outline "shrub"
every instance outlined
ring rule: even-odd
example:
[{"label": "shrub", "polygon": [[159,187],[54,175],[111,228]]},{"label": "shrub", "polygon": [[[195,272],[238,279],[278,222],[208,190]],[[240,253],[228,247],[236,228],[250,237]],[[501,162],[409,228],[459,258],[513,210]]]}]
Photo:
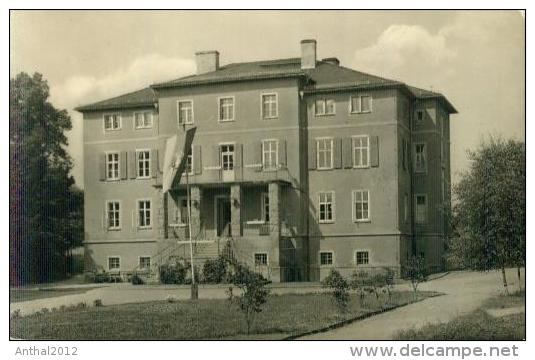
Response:
[{"label": "shrub", "polygon": [[178,260],[174,263],[161,265],[159,270],[160,276],[160,282],[164,284],[184,284],[186,281],[186,277],[189,267],[188,263],[182,263]]},{"label": "shrub", "polygon": [[87,304],[85,302],[81,302],[77,304],[72,307],[74,309],[83,309],[87,308]]},{"label": "shrub", "polygon": [[103,305],[102,300],[100,299],[95,299],[93,303],[95,307],[102,307]]},{"label": "shrub", "polygon": [[40,311],[41,314],[45,314],[49,313],[49,309],[45,307],[43,307]]},{"label": "shrub", "polygon": [[144,281],[138,274],[134,273],[131,278],[131,283],[134,285],[143,285],[145,283]]},{"label": "shrub", "polygon": [[256,314],[262,312],[262,305],[266,303],[270,290],[265,286],[270,283],[270,282],[261,275],[252,271],[245,265],[234,263],[232,273],[230,276],[230,280],[232,284],[241,290],[239,295],[234,295],[232,286],[228,289],[227,293],[231,304],[237,304],[242,313],[244,314],[247,328],[247,334],[250,334],[251,327],[254,321]]},{"label": "shrub", "polygon": [[227,263],[224,258],[221,256],[215,259],[209,259],[204,263],[202,272],[203,274],[203,278],[204,282],[208,283],[217,284],[223,282],[224,279],[227,272]]},{"label": "shrub", "polygon": [[19,309],[17,309],[13,311],[10,315],[10,319],[16,319],[21,317],[21,310]]},{"label": "shrub", "polygon": [[169,294],[166,298],[167,302],[171,303],[175,303],[177,300],[174,296],[170,295]]},{"label": "shrub", "polygon": [[410,258],[406,266],[405,270],[404,275],[411,283],[413,289],[414,295],[414,300],[418,299],[417,298],[417,288],[420,283],[427,280],[427,275],[425,269],[425,265],[423,257],[413,255]]},{"label": "shrub", "polygon": [[97,283],[107,283],[111,281],[111,277],[110,277],[109,273],[104,272],[102,273],[96,273],[94,276],[94,282]]},{"label": "shrub", "polygon": [[349,300],[349,283],[341,275],[336,269],[332,269],[330,273],[322,282],[323,287],[332,289],[333,299],[338,308],[342,313],[347,311]]}]

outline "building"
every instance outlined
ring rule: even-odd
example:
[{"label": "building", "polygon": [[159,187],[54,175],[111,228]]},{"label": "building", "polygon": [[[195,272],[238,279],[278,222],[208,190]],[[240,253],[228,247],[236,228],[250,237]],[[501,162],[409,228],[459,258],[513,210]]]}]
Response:
[{"label": "building", "polygon": [[423,255],[430,270],[442,269],[450,195],[450,145],[449,116],[457,111],[443,95],[343,67],[336,58],[316,59],[316,40],[302,40],[301,57],[297,58],[220,65],[218,51],[196,53],[197,73],[76,109],[84,114],[84,133],[86,264],[88,268],[123,273],[153,268],[172,259],[189,258],[185,177],[173,182],[171,190],[162,192],[163,182],[178,157],[185,129],[195,126],[197,130],[188,166],[192,209],[191,219],[195,259],[201,262],[225,250],[274,281],[316,281],[326,276],[333,266],[347,276],[359,269],[367,270],[389,267],[399,273],[411,253]]}]

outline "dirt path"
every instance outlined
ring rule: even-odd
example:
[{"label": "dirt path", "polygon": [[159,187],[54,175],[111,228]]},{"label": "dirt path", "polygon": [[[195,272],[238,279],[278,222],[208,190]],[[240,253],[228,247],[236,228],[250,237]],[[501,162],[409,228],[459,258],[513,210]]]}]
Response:
[{"label": "dirt path", "polygon": [[[478,308],[485,299],[500,294],[504,290],[500,287],[501,281],[501,273],[495,271],[487,273],[473,272],[466,272],[453,272],[442,278],[425,283],[420,286],[421,290],[438,291],[446,295],[431,298],[376,316],[350,324],[344,327],[327,332],[304,337],[298,340],[391,340],[399,330],[411,328],[419,328],[429,323],[446,322],[458,316],[472,311]],[[508,269],[507,274],[511,291],[515,291],[519,288],[515,269]],[[521,278],[524,282],[524,271]]]}]

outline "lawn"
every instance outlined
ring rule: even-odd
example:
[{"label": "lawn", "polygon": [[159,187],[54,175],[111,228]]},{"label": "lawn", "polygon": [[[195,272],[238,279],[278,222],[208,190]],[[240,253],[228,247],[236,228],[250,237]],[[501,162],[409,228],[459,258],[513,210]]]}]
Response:
[{"label": "lawn", "polygon": [[[42,313],[11,319],[10,324],[10,333],[13,337],[27,339],[73,340],[100,339],[136,339],[141,340],[174,339],[282,339],[288,336],[315,330],[374,311],[380,310],[384,304],[385,299],[376,300],[374,295],[367,295],[362,307],[354,294],[347,313],[340,315],[329,294],[303,294],[271,295],[261,313],[257,315],[251,334],[247,336],[245,322],[242,314],[225,299],[169,302],[164,301],[86,308]],[[412,302],[413,296],[412,292],[397,292],[393,294],[392,303],[396,305],[403,305]],[[422,292],[419,299],[435,295],[436,293]]]},{"label": "lawn", "polygon": [[525,339],[525,313],[521,313],[498,317],[493,317],[486,312],[487,309],[498,309],[525,306],[525,292],[514,294],[510,296],[500,296],[489,299],[478,309],[466,315],[457,318],[447,323],[428,325],[418,330],[412,329],[403,331],[397,334],[396,338],[399,340],[504,340],[520,340]]},{"label": "lawn", "polygon": [[49,298],[62,296],[69,295],[79,294],[83,293],[98,287],[88,287],[90,288],[70,289],[10,289],[10,303],[27,301],[39,299]]}]

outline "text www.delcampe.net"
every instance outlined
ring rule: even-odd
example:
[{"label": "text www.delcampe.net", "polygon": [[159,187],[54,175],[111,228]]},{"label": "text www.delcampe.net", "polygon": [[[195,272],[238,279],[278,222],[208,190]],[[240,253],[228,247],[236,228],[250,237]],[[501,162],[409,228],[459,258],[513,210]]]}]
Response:
[{"label": "text www.delcampe.net", "polygon": [[351,346],[350,350],[352,357],[443,357],[457,357],[463,359],[466,357],[475,356],[490,357],[488,356],[502,357],[506,357],[510,356],[515,357],[519,356],[518,351],[519,347],[515,345],[510,346],[427,346],[424,344],[409,344],[401,345],[397,346]]}]

